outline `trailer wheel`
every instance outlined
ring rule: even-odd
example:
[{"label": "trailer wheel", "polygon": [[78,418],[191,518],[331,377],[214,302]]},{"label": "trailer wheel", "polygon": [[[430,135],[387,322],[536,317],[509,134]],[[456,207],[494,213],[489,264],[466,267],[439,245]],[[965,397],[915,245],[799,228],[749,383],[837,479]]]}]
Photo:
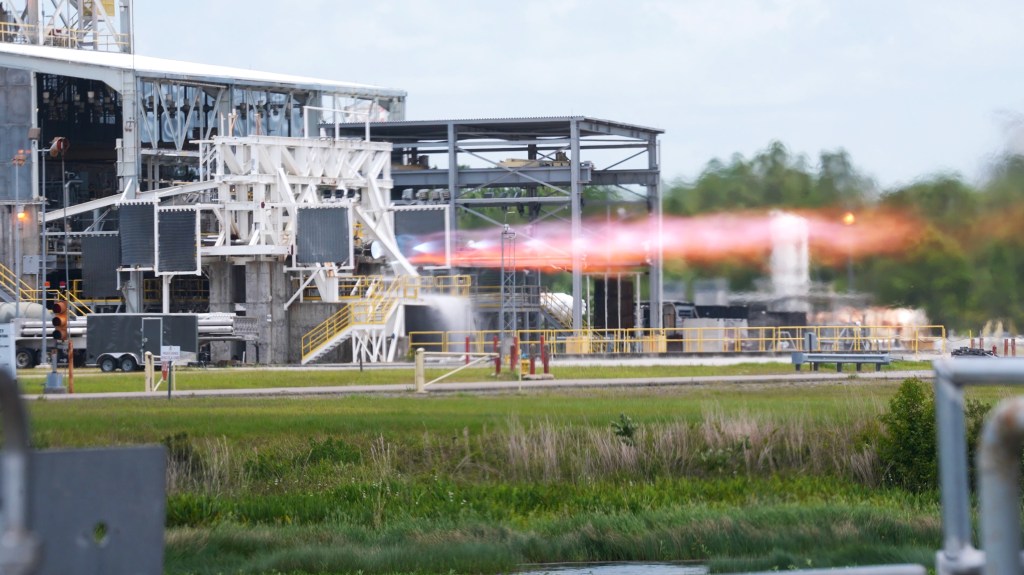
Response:
[{"label": "trailer wheel", "polygon": [[137,364],[135,360],[132,356],[128,355],[121,358],[120,363],[120,367],[122,371],[127,373],[135,371],[137,368]]},{"label": "trailer wheel", "polygon": [[35,351],[27,348],[18,348],[16,352],[16,365],[17,369],[26,369],[34,367],[37,365],[37,356]]},{"label": "trailer wheel", "polygon": [[114,372],[117,367],[117,363],[113,357],[109,356],[105,356],[99,360],[99,367],[102,372],[107,373]]}]

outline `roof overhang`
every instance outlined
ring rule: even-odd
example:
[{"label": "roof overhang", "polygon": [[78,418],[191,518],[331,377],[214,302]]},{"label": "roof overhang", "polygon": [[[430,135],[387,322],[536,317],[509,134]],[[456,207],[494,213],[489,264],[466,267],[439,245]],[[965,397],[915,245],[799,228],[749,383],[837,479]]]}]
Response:
[{"label": "roof overhang", "polygon": [[408,94],[404,91],[368,85],[257,71],[239,68],[196,63],[114,52],[105,52],[23,44],[0,43],[0,66],[102,81],[119,91],[126,74],[139,77],[224,85],[236,85],[284,91],[310,91],[342,94],[363,98],[404,99]]}]

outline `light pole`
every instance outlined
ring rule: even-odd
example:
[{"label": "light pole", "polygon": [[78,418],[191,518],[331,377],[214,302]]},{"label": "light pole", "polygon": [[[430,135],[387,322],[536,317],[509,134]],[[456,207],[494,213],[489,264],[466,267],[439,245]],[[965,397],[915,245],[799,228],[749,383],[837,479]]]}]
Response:
[{"label": "light pole", "polygon": [[[847,293],[852,293],[854,288],[853,283],[854,279],[853,272],[852,258],[854,245],[852,231],[848,234],[847,243]],[[854,225],[856,221],[856,217],[853,213],[848,211],[843,216],[842,221],[845,226],[850,227]]]},{"label": "light pole", "polygon": [[39,224],[40,230],[40,266],[38,288],[40,296],[42,329],[41,334],[41,346],[40,359],[45,361],[48,356],[47,351],[47,344],[48,334],[46,316],[47,312],[48,286],[47,275],[48,267],[47,263],[46,214],[47,206],[46,185],[45,154],[50,150],[39,150],[39,143],[40,132],[38,128],[30,129],[29,137],[32,144],[32,154],[33,162],[38,160],[40,164],[39,192],[40,206]]},{"label": "light pole", "polygon": [[501,236],[501,302],[499,323],[500,337],[504,348],[506,333],[510,330],[513,338],[516,334],[517,329],[516,288],[516,264],[515,245],[516,233],[505,223]]},{"label": "light pole", "polygon": [[21,243],[22,225],[27,216],[20,198],[20,172],[19,168],[25,164],[26,157],[23,149],[19,149],[17,153],[12,159],[12,163],[15,173],[15,193],[16,215],[15,248],[16,304],[15,302],[15,318],[20,317],[20,310],[22,302],[21,285],[22,279]]}]

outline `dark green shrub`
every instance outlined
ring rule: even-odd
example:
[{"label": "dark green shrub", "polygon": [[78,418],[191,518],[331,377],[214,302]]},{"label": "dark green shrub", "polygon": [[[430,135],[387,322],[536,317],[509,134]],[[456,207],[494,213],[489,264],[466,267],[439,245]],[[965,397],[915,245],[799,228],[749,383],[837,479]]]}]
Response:
[{"label": "dark green shrub", "polygon": [[627,414],[620,413],[619,419],[611,421],[612,433],[624,444],[628,446],[635,446],[636,437],[639,427]]},{"label": "dark green shrub", "polygon": [[176,468],[178,472],[189,478],[196,478],[201,477],[205,469],[205,462],[189,436],[186,432],[181,432],[166,436],[160,442],[167,448],[168,464]]},{"label": "dark green shrub", "polygon": [[[894,397],[890,401],[888,411],[880,417],[884,432],[879,438],[878,453],[883,469],[883,481],[888,484],[919,492],[938,488],[937,446],[934,393],[932,387],[913,377],[903,381]],[[974,473],[974,453],[989,406],[977,400],[966,400],[964,410],[967,436],[969,476],[973,483]]]}]

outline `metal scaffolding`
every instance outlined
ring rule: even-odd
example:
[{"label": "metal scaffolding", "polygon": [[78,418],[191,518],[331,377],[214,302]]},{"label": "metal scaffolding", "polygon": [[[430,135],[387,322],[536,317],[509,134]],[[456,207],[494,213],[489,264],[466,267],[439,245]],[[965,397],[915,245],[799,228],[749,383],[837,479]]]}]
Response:
[{"label": "metal scaffolding", "polygon": [[[370,124],[375,137],[393,143],[392,200],[397,204],[448,204],[453,240],[458,238],[460,216],[502,228],[505,224],[482,209],[499,207],[519,211],[532,224],[549,221],[568,223],[575,243],[599,234],[584,223],[584,207],[605,206],[630,206],[644,213],[660,237],[662,215],[658,139],[663,130],[587,117],[561,117],[388,122]],[[589,269],[578,250],[573,249],[570,269],[572,276],[572,323],[575,330],[583,329],[584,274],[604,273],[604,269]],[[648,274],[648,299],[655,310],[661,308],[662,264],[661,245],[652,245],[649,261],[636,263]],[[352,122],[337,127],[341,136],[358,137],[364,126]],[[660,314],[652,314],[653,327],[660,327]],[[518,230],[523,241],[532,239],[526,231]]]}]

